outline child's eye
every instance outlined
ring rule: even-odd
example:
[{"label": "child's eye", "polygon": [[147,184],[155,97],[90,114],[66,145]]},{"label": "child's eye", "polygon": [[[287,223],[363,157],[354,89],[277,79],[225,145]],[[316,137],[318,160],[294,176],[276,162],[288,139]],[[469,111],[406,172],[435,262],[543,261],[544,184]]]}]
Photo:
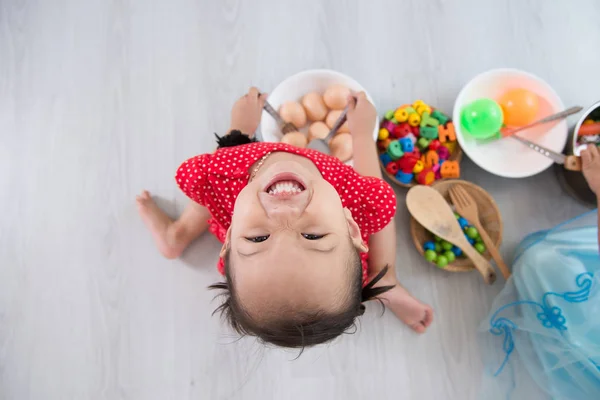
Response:
[{"label": "child's eye", "polygon": [[302,235],[305,239],[310,240],[318,240],[324,237],[325,235],[307,234],[303,233]]},{"label": "child's eye", "polygon": [[258,243],[266,241],[270,236],[271,235],[265,235],[261,236],[251,237],[246,237],[246,241],[247,240],[254,243]]}]

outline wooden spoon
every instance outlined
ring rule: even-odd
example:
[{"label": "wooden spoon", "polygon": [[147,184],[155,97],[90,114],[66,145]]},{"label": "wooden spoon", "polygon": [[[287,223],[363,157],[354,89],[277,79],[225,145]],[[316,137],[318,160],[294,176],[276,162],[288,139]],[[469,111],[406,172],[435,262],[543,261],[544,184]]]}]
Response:
[{"label": "wooden spoon", "polygon": [[466,256],[470,258],[473,263],[482,276],[485,283],[492,284],[496,279],[496,274],[489,262],[478,253],[471,245],[465,237],[463,232],[451,208],[441,194],[431,187],[419,185],[411,188],[407,194],[406,203],[409,211],[414,218],[424,227],[434,234],[460,248]]}]

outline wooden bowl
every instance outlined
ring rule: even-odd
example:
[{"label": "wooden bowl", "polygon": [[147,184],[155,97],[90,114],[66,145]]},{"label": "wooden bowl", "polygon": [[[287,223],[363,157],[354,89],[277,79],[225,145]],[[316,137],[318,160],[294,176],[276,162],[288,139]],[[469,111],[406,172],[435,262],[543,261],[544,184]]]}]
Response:
[{"label": "wooden bowl", "polygon": [[[479,214],[480,221],[483,227],[497,248],[501,246],[503,226],[500,212],[494,200],[489,193],[480,187],[472,183],[462,180],[453,179],[435,181],[432,187],[442,194],[448,203],[452,204],[450,200],[448,192],[451,187],[456,184],[461,185],[476,202]],[[433,235],[411,217],[410,224],[410,231],[415,246],[418,252],[423,256],[424,252],[423,246],[425,242],[434,240]],[[467,258],[460,257],[442,269],[453,272],[467,272],[473,270],[474,266],[471,261]],[[482,256],[490,261],[491,256],[487,250]]]},{"label": "wooden bowl", "polygon": [[[380,166],[384,175],[395,184],[399,186],[409,188],[419,184],[413,180],[410,184],[405,184],[397,180],[394,175],[390,174],[386,169],[380,159],[379,162]],[[463,153],[460,145],[456,141],[456,148],[450,156],[448,160],[451,161],[456,161],[460,164],[462,157]],[[447,181],[445,179],[440,179],[435,182]],[[383,153],[378,153],[381,154]]]}]

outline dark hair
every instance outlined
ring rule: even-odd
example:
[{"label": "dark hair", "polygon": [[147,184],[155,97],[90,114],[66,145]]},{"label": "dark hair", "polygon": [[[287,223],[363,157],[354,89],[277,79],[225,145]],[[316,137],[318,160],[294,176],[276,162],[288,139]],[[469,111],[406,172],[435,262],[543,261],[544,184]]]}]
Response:
[{"label": "dark hair", "polygon": [[236,332],[243,336],[255,336],[262,342],[289,348],[302,348],[331,341],[343,333],[352,333],[356,331],[348,332],[350,328],[355,327],[355,319],[364,314],[365,308],[363,302],[376,299],[380,301],[377,296],[393,288],[394,286],[373,287],[387,272],[388,266],[382,269],[367,285],[363,287],[362,276],[362,262],[358,251],[353,255],[351,263],[351,286],[348,292],[348,299],[341,312],[334,313],[322,311],[304,312],[294,310],[278,319],[267,322],[260,323],[253,319],[239,302],[235,292],[235,286],[229,266],[229,250],[224,257],[226,281],[210,285],[209,289],[222,289],[225,300],[212,314],[220,313]]}]

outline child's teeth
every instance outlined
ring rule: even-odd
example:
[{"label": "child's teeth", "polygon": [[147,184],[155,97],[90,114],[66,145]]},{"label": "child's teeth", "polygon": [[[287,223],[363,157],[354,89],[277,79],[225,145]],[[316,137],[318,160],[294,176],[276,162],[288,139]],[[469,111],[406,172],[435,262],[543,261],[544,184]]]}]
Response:
[{"label": "child's teeth", "polygon": [[276,195],[281,193],[285,193],[290,194],[302,192],[302,188],[295,182],[289,181],[279,182],[273,185],[269,190],[269,194]]}]

